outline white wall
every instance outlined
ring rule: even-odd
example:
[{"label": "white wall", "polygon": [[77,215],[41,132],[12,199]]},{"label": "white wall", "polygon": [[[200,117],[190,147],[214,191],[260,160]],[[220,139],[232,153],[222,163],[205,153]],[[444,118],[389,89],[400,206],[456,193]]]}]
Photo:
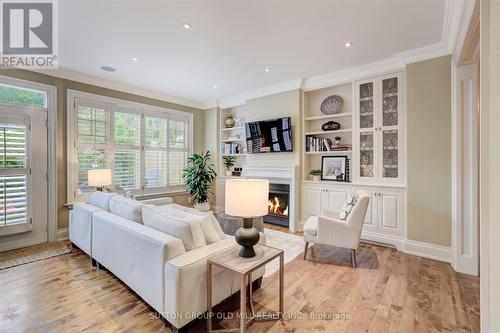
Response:
[{"label": "white wall", "polygon": [[498,144],[500,140],[500,132],[499,128],[500,120],[500,39],[500,0],[481,0],[481,7],[481,130],[481,187],[480,220],[481,236],[480,263],[481,277],[480,281],[481,303],[481,332],[500,332],[500,282],[500,178],[499,174],[500,166],[500,150]]}]

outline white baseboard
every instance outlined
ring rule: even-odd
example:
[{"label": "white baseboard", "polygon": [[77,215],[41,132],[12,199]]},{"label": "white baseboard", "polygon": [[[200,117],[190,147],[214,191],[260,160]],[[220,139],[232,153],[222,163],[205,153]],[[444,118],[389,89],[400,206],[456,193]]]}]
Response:
[{"label": "white baseboard", "polygon": [[378,244],[382,245],[386,244],[394,246],[400,251],[405,253],[448,263],[452,263],[452,254],[451,247],[442,246],[429,243],[405,239],[402,237],[377,234],[378,233],[363,232],[361,238],[363,240],[370,242],[375,242]]},{"label": "white baseboard", "polygon": [[438,245],[422,242],[411,240],[406,240],[402,252],[414,255],[431,259],[441,261],[448,263],[452,263],[452,254],[451,247],[444,246]]},{"label": "white baseboard", "polygon": [[69,239],[69,228],[62,228],[57,230],[57,239],[58,241],[65,240]]},{"label": "white baseboard", "polygon": [[381,245],[388,244],[386,245],[391,245],[395,247],[400,251],[402,251],[404,247],[404,244],[405,240],[401,237],[396,236],[384,235],[376,233],[368,232],[362,232],[361,239],[370,242],[374,242]]}]

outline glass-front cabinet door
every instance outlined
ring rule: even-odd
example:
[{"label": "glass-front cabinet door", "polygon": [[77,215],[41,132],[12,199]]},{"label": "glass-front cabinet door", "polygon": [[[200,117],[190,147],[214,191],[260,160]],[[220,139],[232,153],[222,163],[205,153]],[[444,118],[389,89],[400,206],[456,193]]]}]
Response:
[{"label": "glass-front cabinet door", "polygon": [[359,130],[359,135],[358,139],[359,145],[359,158],[358,162],[359,166],[358,174],[361,179],[367,180],[374,180],[377,175],[376,172],[376,137],[375,133],[376,129],[376,117],[375,108],[376,104],[375,87],[375,81],[366,81],[364,82],[360,82],[357,87],[358,103],[358,117],[357,121]]},{"label": "glass-front cabinet door", "polygon": [[401,123],[402,123],[400,107],[401,102],[400,95],[401,79],[399,75],[394,75],[381,78],[381,103],[378,132],[380,132],[381,153],[380,178],[387,182],[392,182],[402,180],[401,170],[402,158],[402,146]]},{"label": "glass-front cabinet door", "polygon": [[368,183],[388,183],[401,182],[403,178],[402,171],[402,150],[403,136],[402,132],[403,124],[401,108],[402,103],[401,92],[401,74],[394,74],[358,82],[356,86],[357,109],[356,116],[357,129],[356,133],[358,146],[357,151],[357,172],[358,181]]}]

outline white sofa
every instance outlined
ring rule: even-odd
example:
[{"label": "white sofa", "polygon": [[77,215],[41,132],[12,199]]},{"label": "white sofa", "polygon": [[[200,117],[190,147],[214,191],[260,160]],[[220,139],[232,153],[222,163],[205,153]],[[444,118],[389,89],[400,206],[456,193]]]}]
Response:
[{"label": "white sofa", "polygon": [[[115,194],[103,193],[94,193],[90,196],[89,203],[75,203],[70,216],[69,236],[71,241],[99,264],[103,266],[121,280],[167,320],[171,323],[175,330],[187,330],[188,323],[206,311],[207,278],[206,266],[206,257],[236,244],[234,238],[218,230],[222,239],[216,242],[198,247],[187,251],[182,240],[142,224],[143,212],[156,212],[157,208]],[[239,278],[227,270],[213,269],[213,304],[217,304],[233,294],[239,291]],[[253,281],[259,280],[257,284],[261,281],[265,269],[264,267],[253,274]],[[201,214],[212,214],[210,218],[215,219],[212,213],[201,213],[194,210],[188,213]],[[265,244],[265,237],[261,234],[261,242]]]}]

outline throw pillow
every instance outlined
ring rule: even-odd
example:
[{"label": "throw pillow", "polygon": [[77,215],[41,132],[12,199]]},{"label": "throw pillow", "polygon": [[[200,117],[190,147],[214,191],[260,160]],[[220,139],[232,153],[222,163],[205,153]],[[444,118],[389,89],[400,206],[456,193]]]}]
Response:
[{"label": "throw pillow", "polygon": [[186,250],[187,251],[206,246],[205,238],[200,223],[201,218],[191,217],[185,217],[181,218],[165,210],[161,210],[155,206],[149,205],[142,210],[142,214],[144,225],[165,233],[169,235],[180,239],[183,243]]},{"label": "throw pillow", "polygon": [[345,221],[346,221],[348,217],[355,205],[358,199],[357,195],[356,194],[351,192],[351,193],[347,195],[346,201],[343,206],[339,214],[339,216],[340,220]]},{"label": "throw pillow", "polygon": [[187,207],[176,204],[169,205],[170,209],[181,211],[187,214],[191,214],[196,216],[203,217],[203,219],[201,222],[201,226],[203,230],[205,235],[205,239],[207,244],[212,244],[226,238],[226,236],[223,232],[219,224],[212,211],[206,212],[202,212],[194,208]]}]

